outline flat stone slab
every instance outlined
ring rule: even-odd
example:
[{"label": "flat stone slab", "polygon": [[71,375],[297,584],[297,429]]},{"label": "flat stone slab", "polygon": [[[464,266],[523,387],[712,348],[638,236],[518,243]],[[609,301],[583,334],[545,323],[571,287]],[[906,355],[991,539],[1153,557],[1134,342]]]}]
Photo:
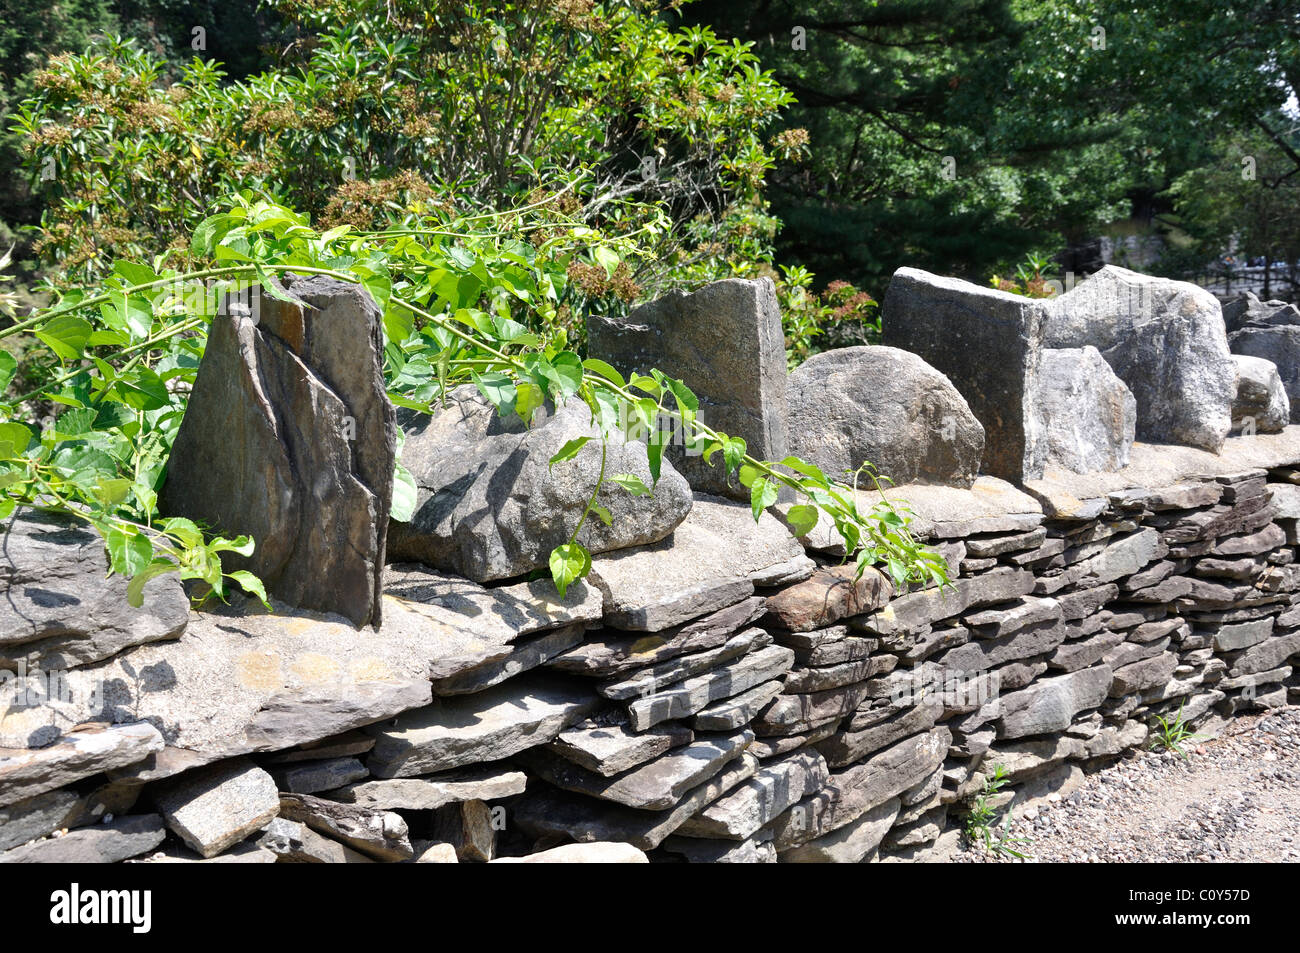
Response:
[{"label": "flat stone slab", "polygon": [[322,761],[296,763],[275,771],[274,776],[280,789],[292,793],[312,794],[342,787],[367,777],[369,772],[357,758],[349,756]]},{"label": "flat stone slab", "polygon": [[549,863],[594,863],[598,864],[625,863],[649,864],[649,861],[644,852],[629,844],[616,842],[594,842],[586,844],[569,844],[521,857],[497,858],[490,863],[544,864]]},{"label": "flat stone slab", "polygon": [[667,723],[639,732],[633,732],[623,725],[588,727],[579,726],[563,731],[546,749],[563,757],[577,765],[606,777],[612,777],[663,754],[673,748],[690,743],[695,736],[689,727],[676,723]]},{"label": "flat stone slab", "polygon": [[48,747],[36,749],[0,749],[0,806],[6,806],[61,787],[94,774],[138,763],[163,748],[163,737],[152,725],[144,723],[109,726],[91,726],[86,730],[70,732]]},{"label": "flat stone slab", "polygon": [[599,693],[606,698],[623,701],[653,694],[666,686],[717,667],[735,658],[771,644],[771,637],[764,629],[752,628],[738,633],[716,648],[688,655],[683,655],[671,660],[634,673],[631,677],[598,686]]},{"label": "flat stone slab", "polygon": [[495,761],[553,740],[563,729],[591,713],[601,701],[586,685],[566,680],[528,674],[474,695],[458,696],[401,716],[393,723],[372,726],[366,730],[377,740],[366,766],[378,778],[413,777],[486,761]]},{"label": "flat stone slab", "polygon": [[538,748],[521,753],[518,758],[538,776],[556,787],[645,810],[667,810],[676,806],[687,792],[714,775],[727,763],[740,756],[754,738],[752,731],[741,731],[730,735],[699,735],[690,743],[613,778],[608,778],[579,767],[559,756]]},{"label": "flat stone slab", "polygon": [[1024,490],[1040,502],[1047,516],[1066,518],[1083,512],[1090,501],[1103,500],[1110,494],[1128,489],[1169,487],[1196,476],[1221,476],[1253,469],[1269,469],[1292,466],[1300,462],[1300,425],[1289,425],[1281,433],[1229,436],[1218,454],[1191,447],[1137,442],[1132,445],[1129,464],[1118,471],[1077,474],[1049,467],[1040,479],[1026,481]]},{"label": "flat stone slab", "polygon": [[699,711],[715,701],[742,693],[789,670],[794,660],[794,653],[787,647],[771,645],[707,673],[687,679],[655,694],[633,700],[627,707],[634,730],[642,730],[663,721],[685,717]]},{"label": "flat stone slab", "polygon": [[828,777],[825,761],[818,752],[800,750],[771,760],[764,764],[754,776],[735,791],[706,808],[680,828],[680,833],[687,836],[736,840],[745,840],[782,812],[824,784]]},{"label": "flat stone slab", "polygon": [[526,789],[527,777],[523,772],[488,766],[468,768],[437,776],[366,781],[327,792],[328,799],[383,810],[434,810],[447,804],[476,800],[488,801],[520,794]]},{"label": "flat stone slab", "polygon": [[157,804],[169,828],[189,846],[205,858],[213,857],[267,825],[279,813],[280,799],[276,784],[269,774],[246,759],[240,758],[214,765],[189,773],[168,785],[156,797]]},{"label": "flat stone slab", "polygon": [[73,831],[58,838],[50,838],[12,849],[0,854],[0,864],[15,863],[59,863],[92,864],[114,863],[134,857],[152,850],[162,843],[167,833],[161,817],[155,813],[118,818],[111,823]]},{"label": "flat stone slab", "polygon": [[603,592],[606,623],[620,629],[658,632],[738,602],[752,594],[756,580],[765,581],[775,567],[794,566],[784,575],[798,575],[802,566],[810,576],[815,566],[804,554],[802,546],[776,518],[765,512],[756,524],[749,506],[696,492],[695,503],[689,515],[668,538],[659,542],[594,557],[589,581]]},{"label": "flat stone slab", "polygon": [[579,842],[624,841],[644,850],[652,850],[696,813],[753,776],[758,766],[758,759],[747,753],[726,766],[717,774],[685,795],[676,807],[667,811],[642,811],[540,785],[517,802],[512,815],[522,829],[535,835],[565,836]]},{"label": "flat stone slab", "polygon": [[308,795],[283,794],[280,800],[280,815],[288,820],[303,823],[316,832],[339,842],[372,859],[385,862],[398,862],[411,859],[414,855],[406,822],[397,814],[350,804],[343,804]]}]

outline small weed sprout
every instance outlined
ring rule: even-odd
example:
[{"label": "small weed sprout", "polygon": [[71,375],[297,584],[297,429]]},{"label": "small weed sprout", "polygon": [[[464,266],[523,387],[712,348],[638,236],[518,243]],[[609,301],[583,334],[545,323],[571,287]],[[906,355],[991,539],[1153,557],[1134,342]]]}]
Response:
[{"label": "small weed sprout", "polygon": [[1031,839],[1027,837],[1012,837],[1010,829],[1012,818],[1010,811],[1005,814],[999,829],[995,832],[998,816],[997,810],[991,803],[996,795],[1009,783],[1005,767],[1000,764],[994,766],[993,774],[985,778],[983,786],[971,803],[966,819],[965,834],[969,842],[982,845],[986,851],[995,855],[1026,859],[1027,854],[1014,845],[1030,845]]},{"label": "small weed sprout", "polygon": [[1172,719],[1155,714],[1152,729],[1153,735],[1150,748],[1176,752],[1175,753],[1186,760],[1189,756],[1182,745],[1204,739],[1194,734],[1189,724],[1184,718],[1183,710],[1185,703],[1185,699]]}]

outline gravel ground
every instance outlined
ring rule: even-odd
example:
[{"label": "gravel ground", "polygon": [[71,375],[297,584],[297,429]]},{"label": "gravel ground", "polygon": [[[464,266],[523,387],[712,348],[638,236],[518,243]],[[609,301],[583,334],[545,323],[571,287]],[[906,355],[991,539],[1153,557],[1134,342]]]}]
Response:
[{"label": "gravel ground", "polygon": [[[1013,809],[1012,836],[1030,838],[1030,842],[1014,846],[1038,862],[1300,862],[1300,707],[1293,706],[1264,714],[1235,718],[1217,738],[1186,745],[1187,759],[1170,752],[1141,751],[1087,777],[1080,788],[1058,802]],[[950,857],[955,862],[985,862],[999,860],[965,845]]]}]

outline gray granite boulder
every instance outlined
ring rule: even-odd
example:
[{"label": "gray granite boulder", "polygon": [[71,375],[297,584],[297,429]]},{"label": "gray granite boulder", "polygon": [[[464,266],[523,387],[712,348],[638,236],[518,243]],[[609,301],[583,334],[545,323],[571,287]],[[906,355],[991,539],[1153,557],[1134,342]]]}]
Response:
[{"label": "gray granite boulder", "polygon": [[[778,460],[787,455],[787,407],[786,360],[782,324],[774,286],[769,278],[718,280],[690,294],[678,291],[641,306],[623,318],[590,317],[587,326],[589,356],[606,361],[625,374],[656,369],[671,377],[681,379],[699,398],[698,420],[713,428],[745,440],[751,454],[761,459]],[[748,490],[726,474],[719,456],[711,465],[676,442],[665,453],[695,489],[748,500]]]},{"label": "gray granite boulder", "polygon": [[21,662],[29,669],[55,670],[107,658],[131,646],[180,637],[189,619],[189,604],[175,573],[157,577],[146,584],[142,606],[134,609],[127,602],[127,578],[109,574],[103,539],[86,524],[50,513],[21,509],[0,525],[3,558],[0,562],[0,669],[16,670]]},{"label": "gray granite boulder", "polygon": [[1128,387],[1119,379],[1094,347],[1088,346],[1082,348],[1044,349],[1042,356],[1040,398],[1043,405],[1048,464],[1079,473],[1119,470],[1127,464],[1135,433],[1136,402]]},{"label": "gray granite boulder", "polygon": [[1287,324],[1264,326],[1251,325],[1234,332],[1230,339],[1230,346],[1233,354],[1266,359],[1274,364],[1290,400],[1290,422],[1300,422],[1300,402],[1296,399],[1300,392],[1300,326]]},{"label": "gray granite boulder", "polygon": [[1212,294],[1196,285],[1143,275],[1109,265],[1048,305],[1044,344],[1051,349],[1095,346],[1135,397],[1137,408],[1136,437],[1146,441],[1187,445],[1218,453],[1230,429],[1232,404],[1236,390],[1236,371],[1229,354],[1221,308]]},{"label": "gray granite boulder", "polygon": [[911,268],[900,268],[892,278],[882,310],[884,344],[915,353],[950,380],[984,429],[983,472],[1014,482],[1041,477],[1044,463],[1043,427],[1038,393],[1045,303]]},{"label": "gray granite boulder", "polygon": [[1261,301],[1253,292],[1245,291],[1221,304],[1227,332],[1231,334],[1249,325],[1300,325],[1300,310],[1294,305],[1279,300]]},{"label": "gray granite boulder", "polygon": [[168,515],[190,517],[229,535],[250,534],[257,549],[249,558],[226,553],[227,568],[252,570],[271,593],[292,606],[340,613],[360,625],[380,622],[381,581],[395,460],[396,424],[383,379],[381,314],[373,299],[361,288],[329,278],[286,279],[287,290],[298,300],[282,301],[255,287],[251,309],[233,304],[213,320],[193,391],[171,454],[159,508]]},{"label": "gray granite boulder", "polygon": [[1290,420],[1290,400],[1276,365],[1267,359],[1236,354],[1232,357],[1238,369],[1238,386],[1232,409],[1233,428],[1244,433],[1274,433],[1282,431]]},{"label": "gray granite boulder", "polygon": [[[473,387],[466,384],[450,393],[446,406],[433,416],[402,414],[406,438],[401,460],[417,482],[417,509],[410,523],[391,523],[388,547],[389,558],[413,560],[483,582],[517,576],[547,566],[551,550],[567,541],[597,481],[602,460],[599,432],[585,403],[573,398],[557,411],[538,410],[528,427],[515,414],[505,418]],[[660,541],[688,516],[693,502],[687,481],[665,460],[652,496],[635,496],[615,484],[606,482],[596,499],[613,517],[609,525],[592,513],[577,538],[594,554]],[[627,472],[652,485],[644,444],[614,436],[609,443],[605,465],[606,478]],[[591,437],[574,458],[551,466],[549,461],[569,440]]]},{"label": "gray granite boulder", "polygon": [[869,461],[897,484],[920,482],[969,487],[977,475],[984,447],[984,429],[961,394],[945,376],[916,355],[893,347],[864,346],[839,349],[815,355],[791,373],[789,380],[789,436],[791,452],[820,467],[832,480],[846,480],[849,472]]}]

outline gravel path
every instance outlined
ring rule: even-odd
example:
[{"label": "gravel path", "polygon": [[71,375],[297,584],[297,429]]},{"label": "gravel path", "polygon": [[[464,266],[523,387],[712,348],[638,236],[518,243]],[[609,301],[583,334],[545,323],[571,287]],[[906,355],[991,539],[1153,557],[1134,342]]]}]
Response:
[{"label": "gravel path", "polygon": [[[1191,743],[1186,760],[1171,752],[1140,751],[1088,777],[1077,791],[1060,801],[1013,811],[1012,836],[1032,838],[1029,844],[1014,845],[1038,862],[1300,862],[1300,707],[1294,706],[1256,716],[1237,717],[1217,739]],[[965,845],[950,857],[955,862],[985,862],[998,859]]]}]

